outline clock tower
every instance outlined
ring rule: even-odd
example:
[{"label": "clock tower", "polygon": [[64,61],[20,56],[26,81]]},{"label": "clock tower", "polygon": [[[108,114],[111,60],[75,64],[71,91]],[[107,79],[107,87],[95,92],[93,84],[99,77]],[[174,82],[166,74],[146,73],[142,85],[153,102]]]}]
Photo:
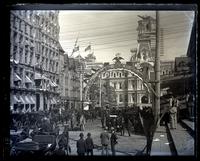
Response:
[{"label": "clock tower", "polygon": [[137,16],[141,18],[142,19],[138,21],[138,29],[137,27],[138,33],[138,45],[137,49],[136,60],[139,62],[153,62],[154,60],[155,54],[156,30],[156,20],[150,16]]}]

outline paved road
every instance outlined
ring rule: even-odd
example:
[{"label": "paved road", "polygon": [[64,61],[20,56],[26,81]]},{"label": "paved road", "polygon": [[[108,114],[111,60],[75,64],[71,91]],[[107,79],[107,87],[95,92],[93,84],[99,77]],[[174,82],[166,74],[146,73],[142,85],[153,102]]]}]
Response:
[{"label": "paved road", "polygon": [[[118,135],[118,143],[116,146],[116,151],[117,151],[116,155],[135,155],[143,149],[146,144],[146,141],[145,136],[137,135],[133,135],[133,134],[129,137],[127,133],[125,133],[125,136],[122,136]],[[79,134],[82,132],[83,132],[84,136],[85,139],[86,137],[88,132],[90,132],[92,136],[95,145],[100,146],[100,133],[104,130],[101,128],[101,124],[99,119],[98,119],[93,121],[88,121],[85,128],[86,130],[84,131],[69,131],[70,140],[70,144],[72,151],[71,155],[77,155],[76,150],[76,140],[80,139],[79,138]],[[94,155],[101,155],[101,149],[100,147],[94,149]],[[61,125],[61,133],[63,129],[63,128]],[[109,149],[109,153],[111,156],[111,152]],[[109,148],[110,150],[110,145]]]}]

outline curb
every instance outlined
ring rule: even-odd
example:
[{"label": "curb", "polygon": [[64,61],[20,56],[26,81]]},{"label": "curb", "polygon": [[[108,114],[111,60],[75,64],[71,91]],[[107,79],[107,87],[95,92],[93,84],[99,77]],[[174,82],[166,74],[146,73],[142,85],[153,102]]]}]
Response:
[{"label": "curb", "polygon": [[167,124],[166,127],[167,127],[166,130],[170,141],[172,141],[171,145],[170,143],[170,148],[172,155],[178,156],[178,154],[176,146],[172,135],[171,131],[169,127],[169,124]]}]

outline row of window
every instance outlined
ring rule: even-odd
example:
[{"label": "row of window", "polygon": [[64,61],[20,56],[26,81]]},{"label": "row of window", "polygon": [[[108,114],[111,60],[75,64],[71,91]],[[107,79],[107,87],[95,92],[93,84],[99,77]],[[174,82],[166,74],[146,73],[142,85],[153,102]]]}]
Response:
[{"label": "row of window", "polygon": [[[134,93],[130,93],[132,94],[128,94],[128,102],[134,103],[136,100],[136,94]],[[118,102],[121,102],[119,103],[124,102],[124,94],[119,94],[119,97]]]},{"label": "row of window", "polygon": [[[47,71],[53,72],[57,73],[58,71],[59,65],[58,61],[50,59],[49,57],[45,57],[38,54],[37,54],[34,59],[34,49],[32,48],[27,47],[29,46],[22,47],[18,45],[14,45],[14,47],[11,43],[11,51],[12,55],[11,56],[12,58],[20,63],[25,64],[32,66],[41,64],[43,69]],[[33,60],[36,59],[36,62]]]},{"label": "row of window", "polygon": [[[137,80],[129,80],[128,83],[128,89],[135,89],[133,90],[139,89],[143,90],[144,88],[144,86],[142,82],[140,81],[138,81],[138,83],[135,81]],[[123,82],[110,82],[110,84],[113,88],[117,90],[120,89],[124,89],[125,83]],[[136,82],[137,84],[136,86]]]},{"label": "row of window", "polygon": [[166,75],[173,74],[173,71],[169,70],[162,70],[162,75]]},{"label": "row of window", "polygon": [[[108,78],[106,77],[114,78],[118,78],[116,77],[120,78],[125,76],[125,73],[123,72],[105,72],[104,74],[103,72],[102,78]],[[128,76],[134,76],[130,73],[128,73]]]},{"label": "row of window", "polygon": [[[58,23],[53,23],[52,25],[52,23],[41,21],[45,18],[39,18],[42,20],[40,20],[36,18],[32,15],[31,17],[25,17],[24,19],[16,17],[15,15],[11,14],[10,21],[11,19],[11,27],[18,29],[23,32],[25,32],[25,34],[27,34],[31,36],[33,36],[35,34],[35,30],[31,24],[33,24],[37,26],[38,28],[38,26],[42,27],[42,29],[47,33],[52,35],[50,36],[57,37],[58,39],[59,32],[59,28]],[[26,20],[27,20],[31,23],[30,24],[25,21]]]}]

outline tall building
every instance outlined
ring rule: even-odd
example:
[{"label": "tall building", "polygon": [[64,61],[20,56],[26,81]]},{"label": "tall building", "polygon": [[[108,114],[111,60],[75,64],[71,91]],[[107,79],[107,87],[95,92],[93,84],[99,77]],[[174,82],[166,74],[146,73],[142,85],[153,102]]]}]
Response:
[{"label": "tall building", "polygon": [[82,86],[83,82],[81,78],[81,70],[84,70],[84,62],[82,57],[78,56],[74,58],[71,57],[67,59],[69,60],[68,71],[67,76],[65,80],[66,80],[66,85],[68,89],[67,100],[68,107],[71,108],[77,109],[81,108],[81,99],[83,91],[82,90]]},{"label": "tall building", "polygon": [[138,43],[136,55],[136,61],[149,61],[153,62],[154,60],[155,54],[156,36],[156,21],[153,17],[149,16],[137,16],[141,18],[142,19],[138,21],[138,29],[137,27],[138,33]]},{"label": "tall building", "polygon": [[10,70],[11,68],[10,77],[10,85],[11,89],[10,96],[10,105],[12,110],[16,112],[22,111],[23,112],[43,110],[47,110],[54,107],[59,97],[58,85],[59,83],[59,56],[63,51],[59,43],[59,32],[60,28],[58,22],[58,11],[17,10],[12,10],[10,13]]}]

